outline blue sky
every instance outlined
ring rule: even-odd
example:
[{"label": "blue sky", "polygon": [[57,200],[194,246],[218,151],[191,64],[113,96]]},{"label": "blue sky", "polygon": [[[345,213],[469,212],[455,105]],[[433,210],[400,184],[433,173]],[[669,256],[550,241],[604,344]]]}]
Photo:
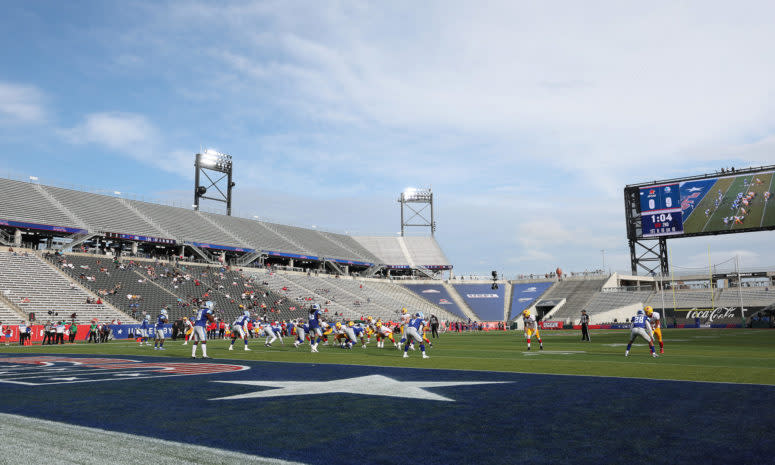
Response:
[{"label": "blue sky", "polygon": [[[487,9],[479,2],[100,2],[23,2],[4,6],[0,29],[0,175],[25,178],[34,174],[44,183],[80,185],[191,205],[194,154],[204,145],[234,155],[236,177],[235,210],[239,215],[357,234],[391,235],[400,229],[397,196],[407,186],[432,186],[437,200],[438,240],[459,272],[489,273],[493,268],[508,274],[600,268],[605,248],[607,267],[627,271],[630,258],[625,237],[622,190],[625,184],[713,171],[721,167],[775,164],[775,63],[770,58],[775,36],[770,20],[775,10],[770,2],[661,2],[625,5],[620,2],[487,2]],[[761,267],[773,263],[772,232],[743,236],[671,241],[672,261],[685,267],[706,266],[708,246],[715,262],[740,254],[745,267]]]}]

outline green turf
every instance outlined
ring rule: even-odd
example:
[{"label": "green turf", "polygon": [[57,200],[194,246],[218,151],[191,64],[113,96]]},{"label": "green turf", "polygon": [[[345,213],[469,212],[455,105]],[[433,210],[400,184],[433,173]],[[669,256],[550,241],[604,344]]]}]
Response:
[{"label": "green turf", "polygon": [[[651,359],[647,345],[642,340],[637,340],[629,358],[623,357],[629,330],[608,330],[592,331],[592,343],[581,343],[578,331],[543,332],[545,351],[540,352],[534,339],[532,352],[527,352],[522,332],[458,334],[444,334],[429,352],[431,359],[421,360],[419,350],[411,353],[409,360],[403,359],[399,351],[391,348],[377,349],[372,342],[367,349],[355,348],[351,351],[322,346],[319,354],[310,353],[308,345],[296,350],[286,337],[287,345],[264,348],[262,339],[251,339],[252,352],[244,352],[238,340],[234,351],[227,351],[228,342],[223,340],[210,341],[207,354],[216,359],[318,363],[498,371],[607,376],[765,384],[775,385],[775,331],[763,329],[665,329],[664,334],[666,354],[657,359]],[[144,355],[190,358],[191,346],[182,346],[180,341],[168,341],[163,352],[128,341],[118,341],[100,345],[80,343],[61,346],[0,346],[0,354],[34,353],[39,354],[90,354],[131,356]]]},{"label": "green turf", "polygon": [[[764,200],[764,192],[772,189],[774,175],[770,173],[755,175],[748,175],[730,178],[723,178],[716,181],[709,191],[688,217],[684,219],[684,233],[692,233],[746,228],[775,225],[775,208],[771,208]],[[756,196],[748,207],[746,207],[747,213],[743,224],[724,224],[722,218],[741,214],[741,208],[731,209],[732,203],[736,198],[738,192],[751,192],[755,192]],[[720,189],[724,195],[724,199],[716,210],[714,203]],[[709,217],[705,215],[706,208],[711,210]],[[761,184],[753,183],[756,178],[760,180]],[[744,180],[748,180],[748,187],[744,187]]]}]

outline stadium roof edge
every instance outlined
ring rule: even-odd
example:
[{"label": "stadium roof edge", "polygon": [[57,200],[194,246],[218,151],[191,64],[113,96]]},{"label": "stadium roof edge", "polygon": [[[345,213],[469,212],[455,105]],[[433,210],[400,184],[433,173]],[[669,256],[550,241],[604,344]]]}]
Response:
[{"label": "stadium roof edge", "polygon": [[744,169],[736,169],[723,172],[718,171],[701,175],[697,175],[686,177],[681,177],[666,179],[660,179],[639,183],[626,185],[625,189],[637,187],[652,186],[656,184],[671,183],[682,181],[703,180],[701,179],[716,178],[730,176],[737,176],[743,174],[754,173],[764,171],[775,171],[775,165],[766,165],[766,166],[743,168]]}]

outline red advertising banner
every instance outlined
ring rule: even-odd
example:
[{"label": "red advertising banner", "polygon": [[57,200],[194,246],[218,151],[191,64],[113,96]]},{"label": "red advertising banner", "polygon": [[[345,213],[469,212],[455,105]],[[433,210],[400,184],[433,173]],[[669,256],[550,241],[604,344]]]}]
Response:
[{"label": "red advertising banner", "polygon": [[[42,342],[44,338],[44,325],[31,325],[30,339],[31,343]],[[4,334],[7,328],[11,330],[11,335],[8,341],[18,343],[19,341],[19,332],[18,325],[3,325],[2,330]],[[78,325],[78,329],[76,335],[76,341],[88,340],[89,325]],[[1,342],[6,342],[6,335],[0,341]],[[66,335],[65,339],[67,342],[68,338]]]},{"label": "red advertising banner", "polygon": [[542,321],[541,320],[540,325],[542,329],[562,329],[563,327],[563,322],[561,321]]}]

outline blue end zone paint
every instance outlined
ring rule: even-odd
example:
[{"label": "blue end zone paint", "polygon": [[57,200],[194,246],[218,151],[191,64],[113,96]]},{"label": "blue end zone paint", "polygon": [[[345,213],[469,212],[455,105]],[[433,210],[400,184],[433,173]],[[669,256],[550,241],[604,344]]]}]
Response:
[{"label": "blue end zone paint", "polygon": [[[504,373],[234,361],[252,369],[229,374],[126,380],[115,382],[30,387],[0,384],[2,412],[260,455],[317,464],[399,463],[402,456],[423,464],[577,463],[582,464],[626,463],[631,464],[772,463],[775,445],[770,436],[775,426],[771,408],[775,400],[775,386],[766,386]],[[504,384],[427,388],[456,402],[446,402],[344,394],[217,401],[207,399],[251,392],[268,388],[211,382],[217,380],[324,381],[378,374],[405,381],[510,381]],[[160,363],[182,360],[133,356],[129,358]]]}]

